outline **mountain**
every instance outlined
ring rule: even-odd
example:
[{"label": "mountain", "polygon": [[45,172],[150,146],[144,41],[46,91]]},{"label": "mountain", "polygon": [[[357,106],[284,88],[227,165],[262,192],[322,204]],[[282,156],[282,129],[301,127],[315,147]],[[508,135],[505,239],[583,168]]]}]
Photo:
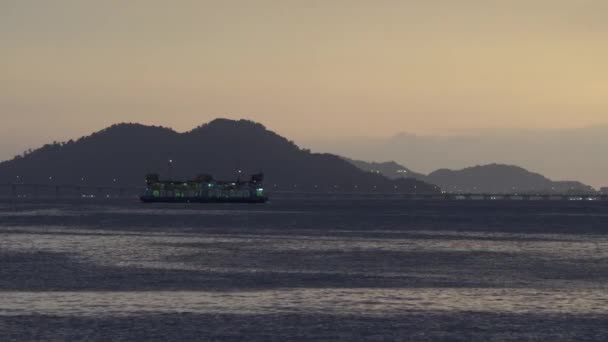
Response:
[{"label": "mountain", "polygon": [[577,181],[553,181],[540,174],[531,172],[521,167],[501,164],[493,164],[471,167],[460,170],[439,169],[427,175],[414,172],[405,167],[393,161],[380,163],[356,160],[345,158],[349,162],[363,170],[381,174],[391,179],[397,179],[410,177],[436,185],[445,191],[450,192],[481,193],[511,193],[515,192],[530,193],[566,193],[570,192],[581,193],[591,193],[595,191],[592,187]]},{"label": "mountain", "polygon": [[423,180],[426,176],[420,173],[415,172],[399,164],[394,161],[384,162],[368,162],[360,160],[355,160],[347,158],[343,158],[357,167],[365,171],[382,174],[383,175],[390,179],[413,178]]},{"label": "mountain", "polygon": [[446,191],[451,192],[492,193],[563,193],[574,192],[581,193],[596,192],[593,188],[580,182],[568,181],[561,181],[555,182],[540,174],[531,172],[523,168],[517,166],[500,164],[491,164],[487,165],[469,167],[461,170],[455,170],[441,169],[430,173],[425,179],[430,182],[438,185]]},{"label": "mountain", "polygon": [[463,132],[453,135],[421,135],[402,133],[388,138],[376,137],[354,137],[348,138],[337,136],[325,140],[319,139],[303,142],[314,151],[327,151],[359,160],[394,160],[419,172],[428,173],[441,168],[460,169],[474,165],[484,165],[492,163],[521,166],[529,170],[534,170],[552,179],[576,179],[598,188],[608,185],[608,158],[604,158],[608,145],[608,125],[556,130],[543,129],[519,130],[511,129],[474,132]]},{"label": "mountain", "polygon": [[239,168],[245,175],[264,171],[266,178],[266,186],[275,190],[324,190],[395,191],[396,186],[401,192],[438,192],[435,186],[413,179],[394,181],[380,175],[361,170],[336,155],[315,153],[300,148],[290,141],[267,129],[261,124],[245,120],[217,119],[185,133],[179,133],[167,128],[137,124],[117,124],[75,141],[49,144],[11,160],[0,163],[0,183],[10,183],[18,179],[25,183],[143,186],[146,173],[160,173],[162,177],[167,177],[169,160],[173,160],[171,167],[172,178],[190,179],[201,173],[211,174],[218,179],[235,179]]},{"label": "mountain", "polygon": [[570,192],[583,193],[591,193],[596,191],[593,188],[580,182],[568,181],[553,181],[537,173],[531,172],[523,168],[516,166],[500,164],[490,164],[488,165],[470,167],[459,170],[440,169],[429,174],[425,179],[430,182],[439,186],[446,191],[451,192],[492,193],[566,193]]}]

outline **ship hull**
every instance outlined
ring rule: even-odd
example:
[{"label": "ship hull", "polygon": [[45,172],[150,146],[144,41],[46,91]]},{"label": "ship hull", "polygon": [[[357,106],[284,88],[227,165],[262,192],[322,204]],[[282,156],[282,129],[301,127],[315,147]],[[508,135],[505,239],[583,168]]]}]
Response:
[{"label": "ship hull", "polygon": [[161,197],[141,196],[140,200],[145,203],[263,203],[267,202],[268,198],[266,197],[239,198],[216,198],[194,197]]}]

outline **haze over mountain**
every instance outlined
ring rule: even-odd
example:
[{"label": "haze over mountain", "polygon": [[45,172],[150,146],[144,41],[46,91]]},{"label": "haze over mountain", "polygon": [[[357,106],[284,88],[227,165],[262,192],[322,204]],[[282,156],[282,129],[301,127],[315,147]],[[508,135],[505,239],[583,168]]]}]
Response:
[{"label": "haze over mountain", "polygon": [[494,131],[481,134],[463,134],[455,136],[424,136],[403,133],[387,138],[357,138],[305,141],[306,146],[311,146],[313,150],[322,150],[360,160],[393,160],[419,172],[428,173],[441,168],[457,169],[494,163],[516,165],[538,172],[554,180],[567,179],[576,179],[597,188],[608,185],[608,159],[605,154],[608,149],[608,126],[594,126],[586,128],[548,131],[532,130],[527,131],[513,130]]},{"label": "haze over mountain", "polygon": [[349,191],[356,190],[367,191],[436,192],[438,188],[418,180],[391,180],[381,175],[362,171],[336,155],[311,153],[307,150],[301,149],[292,142],[268,130],[261,124],[245,120],[217,119],[184,133],[179,133],[167,128],[134,124],[118,124],[74,141],[46,145],[25,155],[0,164],[0,183],[14,182],[17,178],[24,183],[117,185],[142,186],[145,174],[151,172],[158,173],[167,178],[169,160],[174,160],[171,167],[173,179],[191,179],[200,173],[207,173],[221,179],[235,179],[240,168],[244,175],[263,171],[266,176],[266,187],[273,190],[336,191]]},{"label": "haze over mountain", "polygon": [[357,167],[365,171],[381,174],[391,179],[413,178],[422,180],[427,176],[413,171],[402,165],[401,165],[394,161],[382,162],[370,162],[359,160],[355,160],[347,158],[343,158]]}]

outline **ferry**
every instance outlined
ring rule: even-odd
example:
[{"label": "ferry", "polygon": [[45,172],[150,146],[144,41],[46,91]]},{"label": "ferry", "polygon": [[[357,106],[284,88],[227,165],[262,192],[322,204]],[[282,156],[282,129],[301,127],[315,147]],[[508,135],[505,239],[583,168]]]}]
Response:
[{"label": "ferry", "polygon": [[249,181],[241,181],[239,176],[238,180],[230,181],[226,181],[214,180],[212,176],[208,175],[200,175],[194,179],[186,181],[170,180],[161,180],[158,174],[149,174],[145,177],[147,186],[140,200],[145,203],[264,203],[269,200],[265,193],[262,184],[264,177],[262,173],[252,175]]}]

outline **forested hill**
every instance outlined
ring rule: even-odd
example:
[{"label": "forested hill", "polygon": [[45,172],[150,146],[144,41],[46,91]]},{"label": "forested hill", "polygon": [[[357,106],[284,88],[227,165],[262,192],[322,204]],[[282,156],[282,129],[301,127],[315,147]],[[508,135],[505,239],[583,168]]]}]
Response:
[{"label": "forested hill", "polygon": [[266,186],[280,190],[319,191],[332,190],[355,191],[392,191],[426,193],[440,191],[437,187],[415,179],[391,180],[381,175],[363,171],[336,155],[312,153],[297,146],[292,142],[267,129],[261,124],[245,120],[217,119],[184,133],[179,133],[167,128],[137,124],[117,124],[85,137],[63,143],[49,144],[8,161],[0,163],[0,183],[11,183],[17,181],[28,183],[77,184],[81,183],[101,185],[142,186],[146,173],[159,173],[164,178],[168,177],[168,160],[174,160],[171,167],[172,179],[191,179],[199,174],[211,174],[218,179],[235,179],[238,170],[242,170],[243,175],[260,172],[264,172],[266,176]]}]

